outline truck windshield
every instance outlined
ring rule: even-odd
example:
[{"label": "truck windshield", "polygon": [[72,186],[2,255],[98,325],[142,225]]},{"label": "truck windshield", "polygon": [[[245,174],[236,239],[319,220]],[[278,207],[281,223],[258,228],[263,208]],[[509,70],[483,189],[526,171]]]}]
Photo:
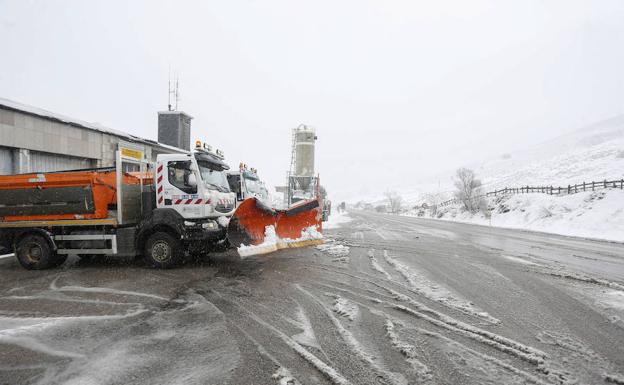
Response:
[{"label": "truck windshield", "polygon": [[245,184],[248,190],[249,191],[253,193],[261,193],[261,186],[258,180],[247,178],[245,178]]},{"label": "truck windshield", "polygon": [[224,171],[211,168],[209,163],[197,161],[202,179],[208,188],[215,189],[221,192],[230,192],[229,184],[228,183],[226,174]]}]

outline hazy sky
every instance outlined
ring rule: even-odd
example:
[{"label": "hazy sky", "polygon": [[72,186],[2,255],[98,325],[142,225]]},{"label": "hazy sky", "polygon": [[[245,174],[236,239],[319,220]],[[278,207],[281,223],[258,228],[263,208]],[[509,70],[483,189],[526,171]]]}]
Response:
[{"label": "hazy sky", "polygon": [[156,111],[166,109],[169,65],[181,79],[181,109],[194,116],[192,135],[224,150],[231,165],[244,161],[257,167],[269,184],[282,184],[289,164],[291,128],[303,122],[317,128],[317,169],[334,200],[414,184],[428,175],[521,148],[624,111],[624,1],[528,1],[292,1],[48,1],[0,0],[0,96],[150,138],[156,138]]}]

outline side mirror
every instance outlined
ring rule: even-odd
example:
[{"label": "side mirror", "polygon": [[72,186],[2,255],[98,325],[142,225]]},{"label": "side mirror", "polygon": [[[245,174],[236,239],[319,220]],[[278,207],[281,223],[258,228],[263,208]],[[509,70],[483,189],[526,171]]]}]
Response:
[{"label": "side mirror", "polygon": [[197,186],[197,179],[194,173],[192,173],[188,175],[187,181],[187,185],[190,186]]}]

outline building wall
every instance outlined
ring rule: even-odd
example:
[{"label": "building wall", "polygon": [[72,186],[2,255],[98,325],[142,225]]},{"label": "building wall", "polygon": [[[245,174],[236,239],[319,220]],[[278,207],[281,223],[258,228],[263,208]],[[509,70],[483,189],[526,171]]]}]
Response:
[{"label": "building wall", "polygon": [[96,159],[101,157],[102,133],[39,117],[15,111],[0,109],[0,145],[10,147],[45,152],[64,154],[71,154],[72,156]]},{"label": "building wall", "polygon": [[157,145],[152,145],[148,142],[128,142],[127,138],[91,129],[17,111],[7,109],[0,107],[0,174],[54,171],[59,171],[71,169],[114,166],[116,152],[120,144],[143,151],[147,160],[154,161],[157,153],[170,153],[174,150]]},{"label": "building wall", "polygon": [[5,147],[0,147],[0,175],[5,174],[11,174],[13,171],[13,149]]},{"label": "building wall", "polygon": [[92,159],[75,157],[58,154],[53,154],[35,151],[30,151],[30,159],[29,172],[42,172],[66,170],[77,169],[92,168],[96,166],[96,161]]}]

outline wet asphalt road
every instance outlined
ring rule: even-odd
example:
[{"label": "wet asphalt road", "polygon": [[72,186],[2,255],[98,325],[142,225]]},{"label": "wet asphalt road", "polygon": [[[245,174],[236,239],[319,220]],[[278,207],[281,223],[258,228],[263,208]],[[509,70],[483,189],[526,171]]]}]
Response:
[{"label": "wet asphalt road", "polygon": [[291,250],[240,260],[231,251],[168,271],[152,270],[138,263],[121,260],[84,262],[72,258],[59,269],[47,271],[25,271],[11,258],[0,260],[0,384],[498,384],[548,383],[553,384],[589,384],[624,383],[624,245],[462,224],[360,212],[352,212],[353,221],[326,233],[329,242],[321,249]]}]

